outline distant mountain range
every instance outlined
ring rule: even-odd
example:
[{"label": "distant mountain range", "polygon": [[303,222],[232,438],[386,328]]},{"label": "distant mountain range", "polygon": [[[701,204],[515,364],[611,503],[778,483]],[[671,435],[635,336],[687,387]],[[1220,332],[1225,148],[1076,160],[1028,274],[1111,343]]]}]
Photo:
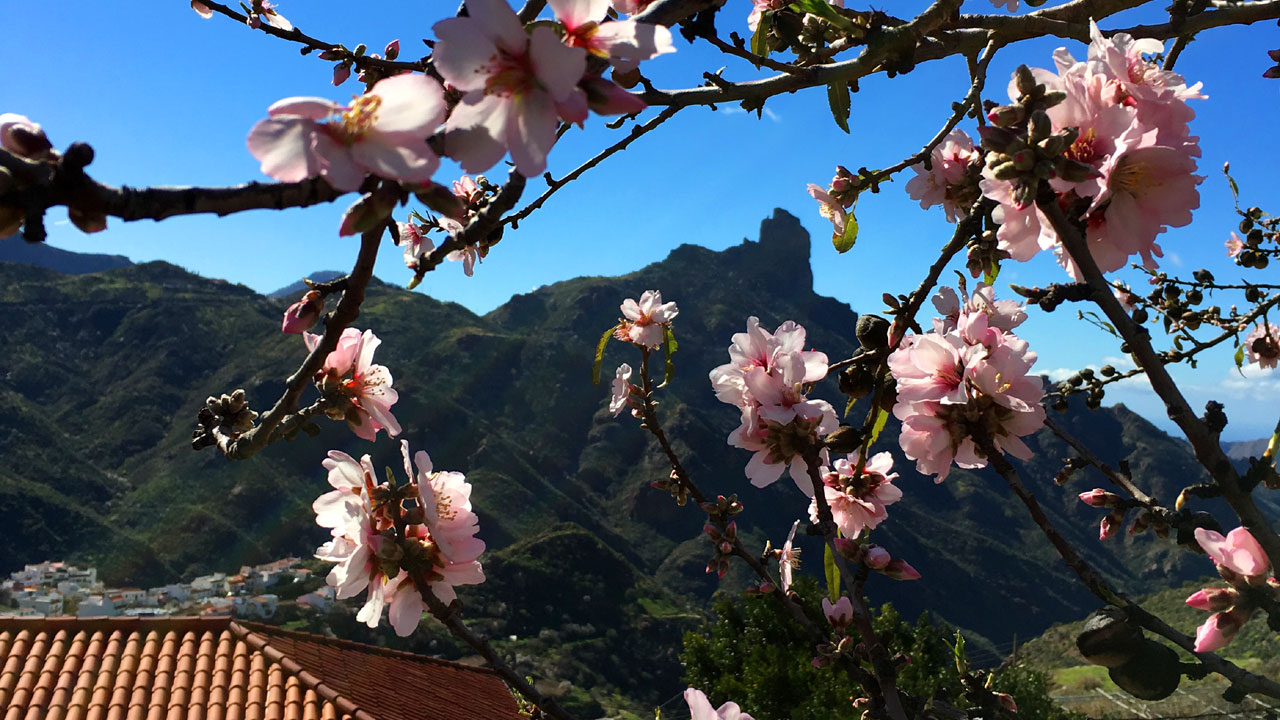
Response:
[{"label": "distant mountain range", "polygon": [[[654,287],[679,304],[677,374],[661,398],[662,421],[693,477],[710,495],[737,493],[747,507],[739,522],[751,548],[779,542],[808,505],[787,480],[757,491],[742,476],[748,454],[725,444],[738,413],[713,398],[706,372],[725,361],[730,338],[754,314],[769,328],[792,318],[809,329],[808,343],[836,360],[851,355],[856,314],[845,304],[813,293],[808,236],[795,218],[780,210],[761,224],[760,238],[719,252],[682,244],[667,259],[625,276],[577,278],[519,295],[487,315],[374,281],[357,324],[384,339],[377,360],[391,368],[401,399],[394,409],[413,448],[428,450],[437,467],[467,472],[484,538],[494,552],[490,586],[470,597],[495,631],[526,636],[549,630],[571,634],[578,644],[604,643],[606,630],[678,637],[685,608],[705,608],[713,590],[746,585],[739,568],[720,583],[703,571],[711,549],[701,530],[705,517],[648,486],[668,473],[664,457],[629,417],[609,417],[607,383],[593,388],[588,376],[596,340],[619,318],[618,303]],[[373,454],[376,464],[399,467],[397,443],[359,441],[343,426],[328,423],[320,436],[275,445],[250,462],[232,463],[209,451],[192,452],[188,441],[203,398],[242,386],[259,411],[274,401],[305,351],[299,338],[279,333],[280,315],[299,287],[275,299],[154,261],[80,276],[0,262],[0,340],[8,350],[0,359],[0,511],[10,531],[0,536],[0,573],[27,562],[65,556],[96,565],[109,582],[144,584],[313,550],[324,539],[309,505],[326,487],[320,461],[329,449]],[[958,471],[940,485],[915,473],[895,444],[883,439],[877,448],[893,452],[905,496],[874,536],[921,571],[925,580],[904,584],[873,576],[867,586],[874,602],[891,601],[909,617],[925,608],[1000,643],[1085,614],[1099,603],[1079,585],[996,475]],[[1028,442],[1037,455],[1020,467],[1053,521],[1106,575],[1128,591],[1147,591],[1204,574],[1203,559],[1146,535],[1097,540],[1098,511],[1077,501],[1077,492],[1107,483],[1087,470],[1062,489],[1051,481],[1069,450],[1043,432]],[[1166,502],[1203,474],[1186,447],[1122,406],[1091,412],[1077,406],[1058,419],[1110,462],[1128,458],[1138,483]],[[633,692],[675,692],[669,656]],[[802,537],[807,572],[821,574],[822,548],[813,538]],[[605,357],[605,372],[636,357],[614,342]],[[582,670],[627,676],[609,660],[581,661]],[[816,392],[843,407],[831,380]],[[578,556],[611,566],[590,576]],[[1268,513],[1278,510],[1274,500],[1259,496]]]},{"label": "distant mountain range", "polygon": [[118,255],[79,253],[71,252],[52,247],[44,243],[28,243],[18,235],[0,239],[0,262],[11,262],[51,269],[64,274],[85,274],[125,267],[133,264],[128,258]]}]

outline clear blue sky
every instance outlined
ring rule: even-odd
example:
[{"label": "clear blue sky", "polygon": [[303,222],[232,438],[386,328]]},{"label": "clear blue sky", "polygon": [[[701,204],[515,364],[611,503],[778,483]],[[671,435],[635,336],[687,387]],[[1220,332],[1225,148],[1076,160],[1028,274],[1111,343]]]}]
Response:
[{"label": "clear blue sky", "polygon": [[[860,241],[852,252],[838,257],[827,240],[831,229],[805,191],[807,182],[828,183],[836,165],[882,167],[911,154],[936,131],[967,87],[963,61],[927,63],[903,78],[868,78],[854,98],[850,135],[832,124],[822,88],[772,99],[763,120],[734,107],[690,109],[562,191],[503,241],[469,279],[453,263],[428,276],[421,290],[485,313],[517,293],[575,276],[622,274],[661,259],[676,245],[688,242],[720,249],[756,236],[760,220],[779,206],[800,217],[814,238],[815,289],[867,312],[879,311],[882,291],[905,292],[916,285],[933,253],[951,234],[939,208],[922,213],[901,188],[910,173],[859,201]],[[356,81],[332,88],[330,64],[222,17],[202,21],[183,0],[147,3],[147,14],[117,3],[62,0],[52,3],[19,3],[5,10],[10,33],[0,53],[8,70],[0,82],[1,111],[22,112],[43,125],[56,146],[87,140],[98,152],[90,171],[103,182],[133,185],[225,185],[264,179],[245,147],[246,134],[271,103],[285,96],[320,95],[343,101],[360,88]],[[1241,276],[1224,255],[1223,243],[1236,224],[1220,168],[1229,159],[1248,203],[1276,209],[1275,164],[1280,158],[1280,82],[1263,80],[1267,50],[1280,45],[1273,21],[1252,27],[1216,29],[1190,45],[1177,66],[1191,82],[1202,81],[1210,100],[1197,102],[1193,130],[1203,138],[1201,205],[1194,226],[1162,235],[1166,268],[1185,273],[1206,266],[1221,279]],[[268,292],[316,270],[349,268],[355,243],[336,234],[342,201],[334,206],[125,224],[113,221],[107,233],[85,237],[54,212],[49,226],[52,245],[74,250],[125,254],[137,261],[159,259]],[[433,22],[454,11],[453,2],[378,2],[376,12],[319,0],[282,0],[280,10],[305,32],[322,39],[379,49],[399,37],[404,57],[415,57]],[[1227,350],[1209,359],[1187,382],[1194,405],[1215,396],[1228,404],[1228,439],[1250,439],[1270,434],[1280,376],[1238,377]],[[1075,321],[1071,307],[1049,316],[1034,310],[1024,329],[1045,371],[1102,362],[1119,352],[1103,333]],[[743,80],[757,75],[749,65],[676,37],[677,52],[645,65],[658,87],[697,86],[702,72],[728,66],[724,77]],[[1049,39],[1002,50],[992,65],[988,97],[996,99],[1017,63],[1052,68],[1051,51],[1062,44],[1083,58],[1083,44]],[[571,131],[551,155],[550,172],[559,177],[608,143],[615,134],[594,117],[584,131]],[[1046,256],[1029,264],[1007,266],[998,283],[1044,284],[1065,277]],[[722,34],[745,31],[748,0],[730,0],[718,20]],[[1109,394],[1169,427],[1144,391],[1132,386]],[[379,260],[378,276],[403,285],[410,277],[390,245]],[[1103,22],[1104,29],[1161,20],[1157,11],[1131,11]],[[965,12],[998,12],[984,0],[969,0]],[[901,17],[924,5],[906,1],[888,9]],[[458,174],[447,163],[436,178],[446,182]],[[526,202],[541,190],[542,181],[532,180]],[[766,309],[743,307],[743,317]]]}]

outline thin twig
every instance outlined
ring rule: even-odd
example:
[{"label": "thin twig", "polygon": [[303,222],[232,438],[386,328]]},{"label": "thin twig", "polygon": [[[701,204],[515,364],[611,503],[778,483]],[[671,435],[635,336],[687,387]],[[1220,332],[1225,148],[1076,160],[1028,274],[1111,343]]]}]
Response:
[{"label": "thin twig", "polygon": [[582,164],[559,180],[550,180],[548,189],[537,198],[519,211],[501,220],[501,225],[511,224],[513,228],[530,214],[539,208],[557,191],[606,159],[616,153],[627,148],[630,143],[659,126],[679,111],[680,107],[669,107],[663,109],[659,114],[644,123],[633,126],[629,134],[624,138]]},{"label": "thin twig", "polygon": [[[341,49],[338,44],[325,41],[307,35],[295,27],[288,32],[275,27],[263,20],[257,28],[267,34],[288,41],[298,43],[304,46],[303,54],[315,51],[328,51]],[[391,61],[366,55],[357,57],[352,53],[349,58],[357,69],[375,68],[391,74],[407,71],[422,71],[427,66],[422,62]],[[246,16],[214,0],[202,0],[203,4],[211,10],[246,25],[248,20]]]}]

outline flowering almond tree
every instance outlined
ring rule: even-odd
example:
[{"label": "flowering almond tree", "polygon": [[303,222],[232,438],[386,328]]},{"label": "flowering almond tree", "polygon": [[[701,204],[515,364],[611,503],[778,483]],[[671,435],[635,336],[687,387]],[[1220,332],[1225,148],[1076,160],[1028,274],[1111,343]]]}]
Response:
[{"label": "flowering almond tree", "polygon": [[[1263,282],[1221,283],[1205,270],[1184,279],[1161,270],[1161,233],[1191,223],[1205,178],[1194,108],[1209,101],[1199,83],[1175,73],[1175,63],[1199,32],[1280,18],[1280,0],[1171,4],[1162,23],[1121,28],[1112,17],[1142,0],[1072,0],[1030,11],[1014,0],[961,12],[961,0],[937,0],[909,20],[824,0],[755,0],[749,16],[713,0],[530,0],[518,10],[503,0],[466,0],[456,15],[431,25],[422,58],[402,58],[399,40],[379,55],[314,38],[263,0],[235,9],[211,0],[191,1],[192,19],[229,19],[331,62],[335,86],[356,78],[364,87],[347,103],[316,97],[283,97],[246,128],[248,151],[271,180],[232,187],[111,187],[87,173],[95,152],[83,141],[59,151],[38,122],[11,109],[0,116],[0,232],[43,242],[48,212],[60,206],[84,233],[102,232],[109,222],[307,206],[352,195],[333,232],[359,237],[350,274],[311,286],[282,318],[282,332],[299,335],[299,364],[277,400],[259,414],[238,390],[211,397],[197,418],[192,445],[246,460],[273,443],[311,433],[320,416],[347,423],[357,437],[381,447],[400,432],[391,369],[372,362],[380,337],[354,328],[381,243],[402,245],[411,288],[449,259],[470,276],[495,245],[556,193],[687,107],[735,103],[757,112],[775,95],[825,88],[835,123],[848,132],[851,97],[863,77],[904,74],[916,65],[958,55],[969,60],[970,86],[959,90],[949,118],[918,152],[882,169],[838,167],[831,184],[807,186],[842,253],[857,240],[856,202],[897,176],[924,210],[939,204],[955,231],[915,287],[884,274],[884,315],[864,314],[853,331],[861,348],[849,358],[830,358],[791,320],[769,331],[756,317],[768,308],[741,308],[746,330],[728,338],[728,363],[707,369],[707,390],[739,413],[724,429],[727,443],[742,450],[742,496],[710,497],[701,491],[664,431],[656,399],[676,369],[677,323],[703,310],[679,298],[680,288],[643,288],[638,298],[618,298],[620,318],[600,338],[593,372],[599,384],[606,344],[621,342],[633,356],[613,376],[607,410],[651,433],[671,467],[653,486],[705,516],[712,574],[741,561],[757,578],[751,592],[775,595],[806,631],[817,665],[847,677],[853,709],[868,718],[1005,717],[1018,713],[1012,698],[988,690],[960,655],[968,705],[950,709],[897,688],[897,665],[873,629],[863,582],[871,571],[902,581],[930,582],[875,534],[911,496],[882,446],[896,442],[919,471],[943,483],[953,467],[994,469],[1082,583],[1123,620],[1130,643],[1086,656],[1143,660],[1149,632],[1184,650],[1186,663],[1172,665],[1169,694],[1183,672],[1223,675],[1232,701],[1253,693],[1280,699],[1280,685],[1215,655],[1250,618],[1280,629],[1280,586],[1273,575],[1280,539],[1253,496],[1280,488],[1274,464],[1280,433],[1242,475],[1229,463],[1217,439],[1227,420],[1219,403],[1195,413],[1166,369],[1223,342],[1236,345],[1236,363],[1275,368],[1280,349],[1273,313],[1280,285]],[[365,594],[357,619],[408,635],[428,613],[484,658],[541,716],[569,716],[463,622],[454,588],[483,582],[484,531],[470,503],[472,487],[461,472],[435,470],[428,454],[402,441],[403,477],[334,450],[322,462],[332,489],[315,500],[316,523],[331,533],[315,556],[334,564],[328,579],[342,599]],[[1149,530],[1211,558],[1227,586],[1197,591],[1186,603],[1213,613],[1192,639],[1112,588],[1048,518],[1010,460],[1032,453],[1023,438],[1046,427],[1073,450],[1058,480],[1093,465],[1113,484],[1079,494],[1083,504],[1104,510],[1099,535]],[[1045,409],[1064,409],[1071,394],[1098,408],[1109,384],[1144,375],[1210,477],[1165,506],[1059,426]],[[1134,370],[1086,369],[1055,386],[1038,374],[1036,353],[1016,330],[1066,302],[1086,306],[1135,363]],[[674,26],[686,37],[767,74],[745,82],[707,71],[698,87],[661,90],[645,75],[646,61],[675,51]],[[516,209],[563,136],[596,114],[631,131]],[[795,483],[792,531],[779,548],[747,548],[738,529],[755,491],[785,474]],[[1263,270],[1280,251],[1280,219],[1257,208],[1237,209],[1241,222],[1226,247],[1241,271]],[[808,617],[790,585],[800,557],[793,540],[800,526],[824,540],[828,587],[824,617]],[[992,57],[1004,48],[1049,34],[1065,46],[1009,79],[987,77]],[[1019,301],[994,286],[1001,268],[1027,260],[1049,250],[1063,270],[1040,286],[1011,286]],[[753,710],[691,688],[684,695],[695,720],[750,718]],[[1153,290],[1145,296],[1107,277],[1132,262],[1147,271]],[[1221,497],[1239,523],[1228,529],[1193,505]],[[835,376],[844,400],[818,398],[817,382]],[[1240,299],[1229,310],[1202,304],[1210,291]],[[453,177],[441,171],[444,156],[472,175]],[[868,399],[861,422],[845,422],[860,399]],[[901,422],[896,439],[883,434],[890,414]],[[962,268],[956,287],[940,281],[951,267]],[[918,317],[928,300],[937,314],[929,322]],[[474,173],[506,173],[499,183]]]}]

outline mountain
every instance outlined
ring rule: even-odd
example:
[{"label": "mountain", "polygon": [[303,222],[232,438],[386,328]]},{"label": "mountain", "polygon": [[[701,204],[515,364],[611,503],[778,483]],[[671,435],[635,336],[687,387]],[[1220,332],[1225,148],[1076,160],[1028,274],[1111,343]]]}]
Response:
[{"label": "mountain", "polygon": [[[358,323],[384,339],[376,360],[391,368],[400,399],[394,410],[412,448],[428,450],[436,467],[466,471],[491,555],[490,583],[464,598],[493,629],[523,638],[558,632],[586,654],[550,667],[557,673],[625,679],[627,663],[646,663],[652,638],[677,637],[717,588],[740,589],[749,581],[738,566],[721,582],[703,571],[711,549],[701,530],[705,516],[649,486],[669,473],[665,458],[632,418],[609,416],[607,383],[593,388],[588,375],[599,334],[617,321],[620,300],[656,288],[678,303],[676,376],[660,398],[663,425],[695,481],[710,495],[737,493],[747,508],[737,521],[750,548],[778,544],[808,505],[786,479],[757,491],[742,476],[748,454],[725,444],[739,413],[714,399],[706,372],[726,361],[729,339],[755,314],[767,328],[792,318],[808,328],[808,343],[836,361],[853,353],[854,310],[812,291],[808,236],[795,218],[778,210],[761,224],[760,238],[719,252],[682,244],[664,260],[622,277],[584,277],[540,288],[479,317],[463,307],[373,281]],[[0,537],[0,573],[31,561],[64,556],[97,565],[110,583],[150,584],[313,550],[324,538],[309,505],[327,487],[320,461],[329,449],[372,455],[377,465],[400,466],[396,441],[361,442],[343,425],[326,422],[320,435],[274,445],[249,462],[234,463],[188,445],[197,411],[206,396],[243,387],[256,410],[273,402],[305,351],[299,338],[279,333],[280,314],[293,297],[275,299],[157,262],[76,276],[0,263],[0,340],[9,351],[0,356],[0,512],[17,531]],[[893,452],[905,497],[875,533],[878,541],[919,569],[926,579],[908,584],[873,575],[866,586],[874,602],[891,601],[909,618],[928,606],[949,622],[1003,643],[1015,633],[1025,637],[1096,607],[996,475],[956,471],[941,485],[917,474],[895,445],[896,420],[875,449]],[[1076,493],[1107,482],[1084,470],[1064,489],[1052,481],[1069,449],[1045,431],[1028,441],[1037,456],[1019,467],[1054,522],[1104,574],[1126,591],[1144,591],[1203,574],[1203,558],[1146,535],[1097,540],[1098,511],[1077,501]],[[1203,475],[1185,446],[1121,406],[1094,412],[1075,406],[1059,420],[1111,464],[1128,458],[1138,483],[1166,502]],[[678,686],[669,656],[647,670],[648,684],[626,686],[628,697],[662,700]],[[605,376],[622,361],[638,365],[634,349],[612,342],[605,355]],[[821,575],[822,548],[815,538],[800,537],[808,572]],[[646,636],[609,653],[608,637]],[[833,380],[816,392],[842,407]],[[595,562],[611,566],[599,576],[586,573]]]},{"label": "mountain", "polygon": [[0,262],[9,262],[51,269],[63,274],[77,274],[94,273],[128,266],[133,263],[126,257],[119,255],[81,253],[71,252],[52,247],[44,243],[28,243],[19,236],[15,235],[7,238],[0,238]]},{"label": "mountain", "polygon": [[[309,288],[304,281],[297,281],[274,291],[268,294],[268,297],[278,299],[287,299],[294,300]],[[305,278],[313,282],[321,283],[330,281],[344,275],[345,273],[331,270],[314,272]]]}]

